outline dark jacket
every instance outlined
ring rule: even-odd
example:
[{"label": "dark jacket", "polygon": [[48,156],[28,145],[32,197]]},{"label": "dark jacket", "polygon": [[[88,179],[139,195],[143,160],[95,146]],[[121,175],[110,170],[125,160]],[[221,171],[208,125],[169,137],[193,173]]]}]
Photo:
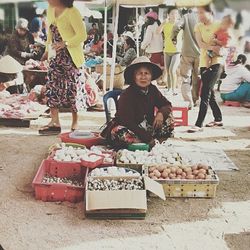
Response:
[{"label": "dark jacket", "polygon": [[156,106],[159,112],[163,114],[165,121],[168,116],[172,110],[172,106],[170,102],[163,96],[156,86],[150,84],[148,88],[148,93],[146,94],[142,93],[140,89],[136,85],[132,85],[127,88],[121,95],[118,101],[118,108],[114,119],[116,125],[121,125],[126,127],[132,131],[144,142],[148,143],[153,139],[152,134],[139,126],[145,118],[149,124],[152,125],[154,120],[154,111]]},{"label": "dark jacket", "polygon": [[27,32],[25,36],[23,37],[19,36],[18,32],[15,30],[12,35],[9,41],[8,40],[8,45],[7,50],[5,54],[8,55],[12,56],[15,59],[21,64],[24,65],[26,61],[30,59],[31,58],[22,58],[21,56],[21,52],[25,52],[30,53],[30,49],[29,46],[30,44],[34,44],[34,39],[31,33]]}]

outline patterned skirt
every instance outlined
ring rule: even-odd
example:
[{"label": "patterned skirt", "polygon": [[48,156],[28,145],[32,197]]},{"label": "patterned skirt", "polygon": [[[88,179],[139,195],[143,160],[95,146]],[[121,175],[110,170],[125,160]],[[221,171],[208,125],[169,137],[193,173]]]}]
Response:
[{"label": "patterned skirt", "polygon": [[[111,131],[110,139],[111,141],[112,146],[117,149],[123,148],[127,148],[128,145],[134,143],[142,142],[137,136],[137,135],[126,127],[119,125],[114,127]],[[147,123],[147,128],[146,130],[151,133],[153,138],[161,140],[173,137],[174,123],[174,119],[172,113],[171,113],[165,121],[161,129],[154,130],[152,126],[148,124]]]},{"label": "patterned skirt", "polygon": [[[50,59],[48,74],[48,79],[46,85],[47,105],[52,108],[67,107],[71,107],[72,112],[77,112],[78,110],[76,103],[77,91],[77,85],[81,86],[83,84],[80,79],[81,74],[79,69],[77,68],[72,60],[67,48],[64,48],[57,52],[56,57]],[[55,25],[51,25],[50,27],[52,35],[52,42],[61,42],[62,39],[58,30]]]}]

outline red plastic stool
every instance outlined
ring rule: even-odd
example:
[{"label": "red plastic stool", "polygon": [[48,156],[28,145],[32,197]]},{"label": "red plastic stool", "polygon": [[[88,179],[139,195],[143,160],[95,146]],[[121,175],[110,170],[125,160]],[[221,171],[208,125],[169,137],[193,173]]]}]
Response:
[{"label": "red plastic stool", "polygon": [[241,103],[236,101],[225,101],[224,104],[226,106],[240,107],[241,105]]},{"label": "red plastic stool", "polygon": [[[188,107],[172,107],[174,119],[175,119],[175,126],[188,126]],[[178,113],[180,113],[181,111],[181,115],[178,115]]]}]

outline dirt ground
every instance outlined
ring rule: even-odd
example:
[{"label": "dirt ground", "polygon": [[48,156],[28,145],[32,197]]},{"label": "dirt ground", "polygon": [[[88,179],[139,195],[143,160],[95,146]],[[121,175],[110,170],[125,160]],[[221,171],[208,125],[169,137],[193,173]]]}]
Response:
[{"label": "dirt ground", "polygon": [[[69,249],[117,249],[120,243],[119,249],[198,249],[219,249],[245,250],[250,249],[250,227],[249,222],[245,228],[245,233],[241,227],[237,232],[233,231],[228,233],[223,231],[223,247],[209,247],[209,241],[202,248],[196,247],[177,247],[171,234],[167,231],[168,226],[189,225],[191,230],[193,223],[216,219],[218,215],[213,214],[213,210],[220,209],[224,210],[224,205],[231,203],[236,207],[240,208],[240,204],[249,204],[250,198],[250,150],[249,146],[243,149],[225,151],[231,160],[237,165],[240,171],[219,172],[220,183],[218,187],[216,198],[212,199],[178,199],[170,198],[165,201],[155,198],[148,198],[148,212],[145,220],[94,220],[86,219],[84,215],[84,206],[82,202],[75,204],[65,202],[49,203],[35,200],[31,183],[41,162],[47,155],[48,147],[59,140],[56,136],[44,137],[26,133],[30,129],[15,129],[16,133],[9,133],[6,128],[0,128],[0,213],[0,244],[6,250]],[[231,138],[223,138],[232,142],[244,138],[250,139],[250,123],[248,127],[228,127],[237,135]],[[172,237],[172,248],[164,243],[166,239]],[[244,219],[250,221],[249,214],[241,214]],[[243,119],[249,119],[249,111],[244,113]],[[186,231],[176,230],[184,238]],[[165,235],[164,242],[160,239],[161,235]],[[116,245],[112,245],[112,240],[117,240]],[[230,219],[225,219],[226,223],[230,223]],[[143,242],[146,238],[149,243]],[[182,241],[182,237],[178,241]],[[207,139],[213,141],[214,139]]]}]

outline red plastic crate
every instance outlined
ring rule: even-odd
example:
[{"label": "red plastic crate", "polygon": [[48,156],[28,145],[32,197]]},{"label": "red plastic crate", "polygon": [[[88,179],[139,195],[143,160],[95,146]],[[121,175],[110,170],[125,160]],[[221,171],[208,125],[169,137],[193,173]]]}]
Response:
[{"label": "red plastic crate", "polygon": [[112,162],[105,162],[105,158],[104,156],[103,161],[101,165],[100,166],[100,167],[104,167],[113,166],[115,165],[115,152],[104,152],[102,153],[107,154],[111,157],[109,158],[112,158]]},{"label": "red plastic crate", "polygon": [[[79,164],[73,165],[75,166],[70,167],[64,164],[60,164],[59,162],[48,160],[43,160],[32,183],[32,185],[35,190],[35,196],[37,200],[48,201],[62,201],[77,202],[82,201],[84,197],[85,189],[86,178],[88,173],[88,169],[80,166]],[[43,177],[47,174],[54,176],[63,178],[65,177],[69,177],[74,175],[78,175],[82,179],[83,187],[76,187],[69,184],[61,183],[42,183]]]},{"label": "red plastic crate", "polygon": [[75,143],[84,145],[88,148],[89,148],[94,145],[96,145],[103,144],[104,140],[98,133],[94,133],[95,135],[94,137],[88,138],[80,138],[82,139],[76,138],[70,138],[69,135],[72,132],[69,132],[65,133],[61,133],[59,136],[62,142],[69,143]]},{"label": "red plastic crate", "polygon": [[48,155],[47,160],[52,161],[53,161],[55,165],[56,163],[59,167],[63,165],[67,167],[74,167],[81,166],[81,162],[77,162],[63,161],[58,161],[53,159],[55,154],[56,150],[53,151]]},{"label": "red plastic crate", "polygon": [[[172,107],[174,119],[175,121],[175,126],[188,126],[188,107]],[[179,114],[180,112],[180,116]]]},{"label": "red plastic crate", "polygon": [[95,155],[99,157],[100,157],[100,159],[94,162],[91,161],[81,160],[81,165],[88,168],[95,168],[101,166],[103,162],[104,158],[103,156],[97,154],[91,153],[92,154],[88,154],[90,155],[88,156]]},{"label": "red plastic crate", "polygon": [[[172,109],[174,118],[174,126],[188,126],[188,109],[187,105],[186,107],[174,107],[173,105]],[[155,107],[154,112],[154,114],[155,116],[158,111],[158,108]]]},{"label": "red plastic crate", "polygon": [[[73,167],[76,165],[78,165],[90,168],[101,167],[113,166],[115,163],[115,153],[113,152],[102,152],[109,155],[112,160],[111,162],[105,162],[105,157],[101,155],[95,154],[102,157],[102,162],[100,159],[99,161],[95,163],[86,161],[76,162],[58,161],[57,161],[53,159],[56,151],[58,149],[55,149],[48,155],[47,160],[56,162],[55,163],[55,164],[64,165],[69,167]],[[96,153],[92,153],[89,155],[94,154]]]}]

